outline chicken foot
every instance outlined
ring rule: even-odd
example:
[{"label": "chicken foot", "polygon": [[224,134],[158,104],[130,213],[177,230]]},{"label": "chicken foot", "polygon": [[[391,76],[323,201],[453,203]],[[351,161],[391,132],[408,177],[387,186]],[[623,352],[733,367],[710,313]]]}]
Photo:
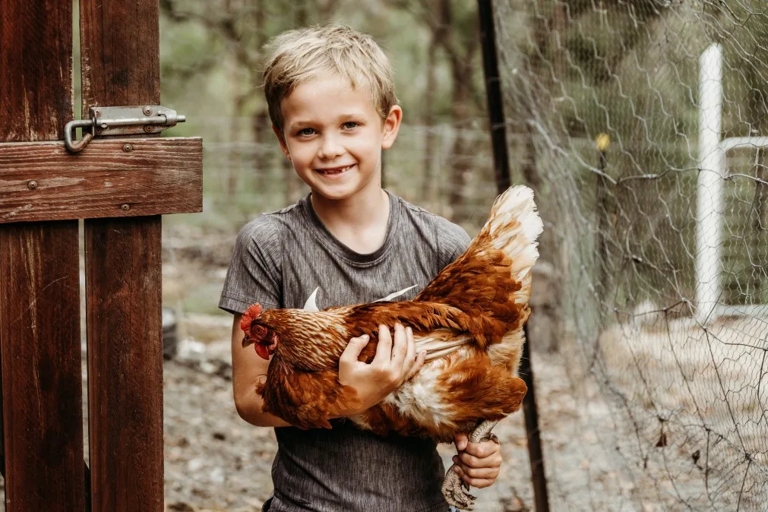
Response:
[{"label": "chicken foot", "polygon": [[[450,468],[445,477],[441,490],[447,502],[451,505],[462,510],[472,510],[476,497],[468,493],[470,486],[462,480],[454,464]],[[475,443],[490,440],[498,443],[496,436],[490,432],[499,421],[483,421],[468,435],[468,442]]]}]

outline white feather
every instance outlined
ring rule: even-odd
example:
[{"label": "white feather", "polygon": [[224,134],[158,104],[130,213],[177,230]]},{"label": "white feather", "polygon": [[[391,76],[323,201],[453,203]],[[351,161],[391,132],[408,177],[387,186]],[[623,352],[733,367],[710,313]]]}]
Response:
[{"label": "white feather", "polygon": [[307,300],[304,305],[303,310],[315,312],[319,311],[316,302],[316,296],[318,292],[319,288],[318,286],[312,293]]}]

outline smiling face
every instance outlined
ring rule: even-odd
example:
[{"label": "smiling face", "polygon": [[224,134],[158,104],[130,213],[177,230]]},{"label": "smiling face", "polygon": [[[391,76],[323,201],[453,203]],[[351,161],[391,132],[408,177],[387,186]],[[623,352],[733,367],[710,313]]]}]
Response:
[{"label": "smiling face", "polygon": [[283,151],[291,161],[296,172],[319,199],[333,202],[345,200],[356,196],[371,197],[381,189],[381,151],[390,147],[396,138],[402,115],[400,106],[393,106],[384,120],[379,114],[368,88],[361,85],[354,89],[348,79],[328,73],[299,84],[282,102],[283,130],[275,129]]}]

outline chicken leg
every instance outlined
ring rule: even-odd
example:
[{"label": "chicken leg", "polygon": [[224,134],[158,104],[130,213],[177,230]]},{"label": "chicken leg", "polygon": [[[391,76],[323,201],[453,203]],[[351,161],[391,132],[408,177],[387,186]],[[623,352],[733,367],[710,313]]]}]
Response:
[{"label": "chicken leg", "polygon": [[[447,473],[441,489],[444,496],[449,504],[461,510],[471,510],[476,497],[468,493],[469,485],[464,482],[456,471],[454,463]],[[499,421],[483,421],[468,435],[468,441],[473,443],[490,440],[498,443],[496,436],[490,432]]]}]

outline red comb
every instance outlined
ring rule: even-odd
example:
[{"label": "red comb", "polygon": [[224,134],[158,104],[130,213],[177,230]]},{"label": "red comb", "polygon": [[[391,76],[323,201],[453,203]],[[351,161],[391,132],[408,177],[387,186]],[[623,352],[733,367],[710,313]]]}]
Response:
[{"label": "red comb", "polygon": [[259,317],[262,311],[262,308],[259,303],[255,303],[248,307],[248,309],[244,313],[241,319],[240,329],[247,333],[248,333],[252,321]]}]

